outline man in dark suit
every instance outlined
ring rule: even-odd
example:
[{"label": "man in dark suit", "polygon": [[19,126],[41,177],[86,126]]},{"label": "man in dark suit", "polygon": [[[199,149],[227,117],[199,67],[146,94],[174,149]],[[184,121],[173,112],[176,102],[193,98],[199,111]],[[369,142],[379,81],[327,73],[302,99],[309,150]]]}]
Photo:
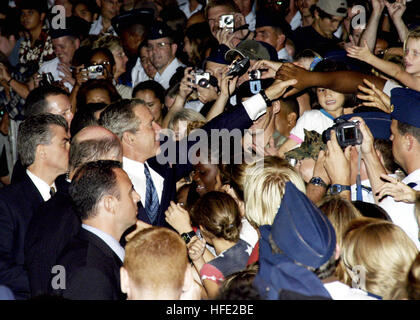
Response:
[{"label": "man in dark suit", "polygon": [[70,146],[69,169],[70,170],[68,179],[60,190],[49,200],[41,205],[33,217],[27,231],[25,242],[25,264],[28,270],[31,292],[32,297],[43,294],[47,294],[51,289],[50,281],[52,274],[52,268],[56,263],[60,253],[75,235],[79,232],[81,225],[80,220],[73,207],[73,203],[69,194],[69,188],[70,182],[76,170],[86,162],[100,160],[111,160],[122,161],[122,148],[121,143],[118,138],[110,131],[100,126],[89,126],[78,132],[73,138]]},{"label": "man in dark suit", "polygon": [[[55,86],[41,86],[31,91],[26,99],[24,107],[25,117],[29,117],[40,114],[45,114],[49,113],[64,116],[69,128],[73,118],[72,107],[69,97],[66,91]],[[21,181],[24,177],[26,168],[21,161],[19,157],[14,166],[11,179],[11,183],[15,183]]]},{"label": "man in dark suit", "polygon": [[28,276],[24,266],[24,240],[28,225],[34,212],[42,202],[49,200],[56,187],[54,182],[57,177],[67,171],[68,165],[69,138],[67,133],[68,127],[64,117],[50,114],[43,114],[30,117],[23,121],[19,128],[17,146],[19,155],[22,163],[27,169],[22,181],[0,190],[0,283],[9,287],[13,292],[17,299],[24,299],[29,297],[29,287]]},{"label": "man in dark suit", "polygon": [[[164,162],[159,153],[161,128],[154,120],[152,115],[144,101],[139,99],[121,100],[108,106],[101,114],[99,122],[119,137],[123,146],[123,167],[132,181],[135,189],[141,197],[139,204],[138,219],[150,224],[158,226],[169,226],[165,220],[165,213],[171,202],[176,200],[176,182],[190,173],[193,167],[188,156],[192,147],[197,142],[184,140],[179,143],[187,147],[180,152],[177,144],[174,148],[167,148],[174,150],[176,154],[172,158],[176,161]],[[285,91],[288,86],[295,82],[291,80],[287,82],[275,82],[265,90],[265,98],[259,93],[242,104],[238,105],[232,113],[224,113],[212,120],[201,128],[208,137],[212,129],[240,130],[249,128],[258,117],[265,113],[267,106],[271,101],[279,98]],[[177,161],[181,156],[186,161]]]},{"label": "man in dark suit", "polygon": [[65,282],[53,287],[54,292],[68,299],[85,300],[113,300],[124,299],[120,286],[120,280],[119,271],[125,256],[124,249],[119,245],[119,240],[126,229],[136,223],[137,203],[140,199],[126,173],[122,170],[120,161],[101,160],[87,163],[78,169],[72,180],[70,188],[70,194],[82,222],[82,227],[79,233],[64,250],[57,264],[63,266],[65,271]]}]

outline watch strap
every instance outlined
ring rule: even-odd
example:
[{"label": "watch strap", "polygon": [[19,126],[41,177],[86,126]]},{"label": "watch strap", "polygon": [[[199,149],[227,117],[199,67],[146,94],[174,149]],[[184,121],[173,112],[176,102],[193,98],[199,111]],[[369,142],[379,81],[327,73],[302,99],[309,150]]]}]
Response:
[{"label": "watch strap", "polygon": [[308,182],[310,183],[317,186],[321,186],[325,188],[329,187],[328,186],[323,180],[321,177],[312,177],[310,181]]},{"label": "watch strap", "polygon": [[194,236],[196,236],[196,233],[193,231],[189,231],[191,232],[181,234],[181,236],[186,243],[187,244],[189,243]]}]

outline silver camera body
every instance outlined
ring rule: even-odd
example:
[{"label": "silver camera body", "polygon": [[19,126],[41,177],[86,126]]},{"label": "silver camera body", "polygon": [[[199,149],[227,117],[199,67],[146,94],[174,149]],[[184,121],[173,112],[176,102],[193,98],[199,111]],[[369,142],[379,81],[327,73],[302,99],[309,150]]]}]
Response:
[{"label": "silver camera body", "polygon": [[90,66],[87,68],[88,74],[88,78],[91,79],[96,79],[99,77],[104,75],[104,66],[102,65],[92,65],[94,66]]},{"label": "silver camera body", "polygon": [[261,71],[259,70],[253,70],[249,72],[248,71],[249,77],[249,79],[252,80],[257,80],[261,79]]},{"label": "silver camera body", "polygon": [[195,80],[195,84],[199,85],[200,87],[207,88],[210,86],[210,73],[202,71],[195,71],[194,74]]}]

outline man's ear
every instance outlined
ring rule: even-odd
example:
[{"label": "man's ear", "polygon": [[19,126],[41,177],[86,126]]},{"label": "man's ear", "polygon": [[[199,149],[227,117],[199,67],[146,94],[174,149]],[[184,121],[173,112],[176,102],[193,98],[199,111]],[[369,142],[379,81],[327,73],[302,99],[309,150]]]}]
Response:
[{"label": "man's ear", "polygon": [[404,136],[404,145],[406,146],[406,150],[409,151],[411,151],[413,149],[415,142],[415,138],[410,134],[406,133]]},{"label": "man's ear", "polygon": [[296,125],[297,119],[297,114],[294,112],[290,112],[287,116],[287,121],[289,125],[290,123],[290,126],[294,127]]},{"label": "man's ear", "polygon": [[277,100],[273,102],[272,107],[273,107],[272,109],[273,115],[275,115],[279,113],[281,109],[281,104],[279,100]]},{"label": "man's ear", "polygon": [[111,213],[114,214],[118,211],[116,199],[114,196],[110,195],[105,195],[100,201],[102,202],[104,207],[106,211]]},{"label": "man's ear", "polygon": [[134,137],[132,132],[129,131],[125,131],[122,136],[121,142],[124,144],[131,146],[132,145],[134,141]]},{"label": "man's ear", "polygon": [[277,47],[279,47],[284,44],[284,43],[286,39],[285,35],[283,34],[279,35],[277,37]]},{"label": "man's ear", "polygon": [[174,55],[174,58],[177,50],[177,44],[176,43],[172,43],[171,48],[173,57]]},{"label": "man's ear", "polygon": [[35,152],[35,159],[41,159],[45,158],[46,154],[45,145],[40,144],[38,145],[37,146]]},{"label": "man's ear", "polygon": [[129,276],[127,270],[123,267],[121,267],[120,270],[120,279],[121,291],[126,294],[127,294],[128,300],[131,296],[130,287],[130,283]]}]

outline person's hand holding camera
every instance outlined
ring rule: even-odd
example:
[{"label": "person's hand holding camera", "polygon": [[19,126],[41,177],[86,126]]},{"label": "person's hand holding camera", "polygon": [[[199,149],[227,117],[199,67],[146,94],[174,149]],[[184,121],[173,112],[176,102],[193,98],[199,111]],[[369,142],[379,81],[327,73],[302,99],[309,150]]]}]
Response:
[{"label": "person's hand holding camera", "polygon": [[181,81],[180,86],[179,92],[179,96],[185,99],[189,96],[196,87],[195,82],[194,75],[192,74],[193,68],[189,67],[184,70],[184,76]]},{"label": "person's hand holding camera", "polygon": [[57,70],[62,73],[61,80],[64,83],[69,83],[73,86],[75,85],[76,81],[73,77],[73,76],[70,70],[70,66],[69,64],[65,64],[60,62],[58,65],[58,66]]},{"label": "person's hand holding camera", "polygon": [[229,68],[227,66],[223,73],[220,88],[220,95],[226,98],[229,98],[230,94],[232,94],[235,90],[238,79],[238,77],[236,76],[228,76],[227,73],[229,72]]},{"label": "person's hand holding camera", "polygon": [[361,145],[362,158],[364,158],[364,156],[369,155],[375,152],[374,145],[374,139],[372,134],[370,130],[362,118],[358,117],[354,117],[349,120],[355,120],[359,121],[359,128],[362,134],[363,138]]},{"label": "person's hand holding camera", "polygon": [[261,74],[261,79],[272,78],[276,77],[276,73],[282,65],[283,64],[282,62],[278,62],[267,60],[258,60],[255,64],[251,66],[250,70],[264,70]]},{"label": "person's hand holding camera", "polygon": [[218,97],[217,89],[211,85],[209,83],[208,87],[203,87],[199,85],[195,86],[197,87],[198,98],[203,104],[216,100]]},{"label": "person's hand holding camera", "polygon": [[329,175],[332,184],[350,185],[350,158],[351,146],[347,146],[344,151],[344,153],[342,149],[337,140],[336,134],[335,130],[331,130],[331,139],[327,143],[327,148],[325,154],[325,159],[324,166],[328,175]]},{"label": "person's hand holding camera", "polygon": [[87,69],[84,68],[84,64],[82,67],[77,70],[75,75],[76,83],[75,85],[78,86],[80,86],[87,81],[88,81],[89,77]]}]

